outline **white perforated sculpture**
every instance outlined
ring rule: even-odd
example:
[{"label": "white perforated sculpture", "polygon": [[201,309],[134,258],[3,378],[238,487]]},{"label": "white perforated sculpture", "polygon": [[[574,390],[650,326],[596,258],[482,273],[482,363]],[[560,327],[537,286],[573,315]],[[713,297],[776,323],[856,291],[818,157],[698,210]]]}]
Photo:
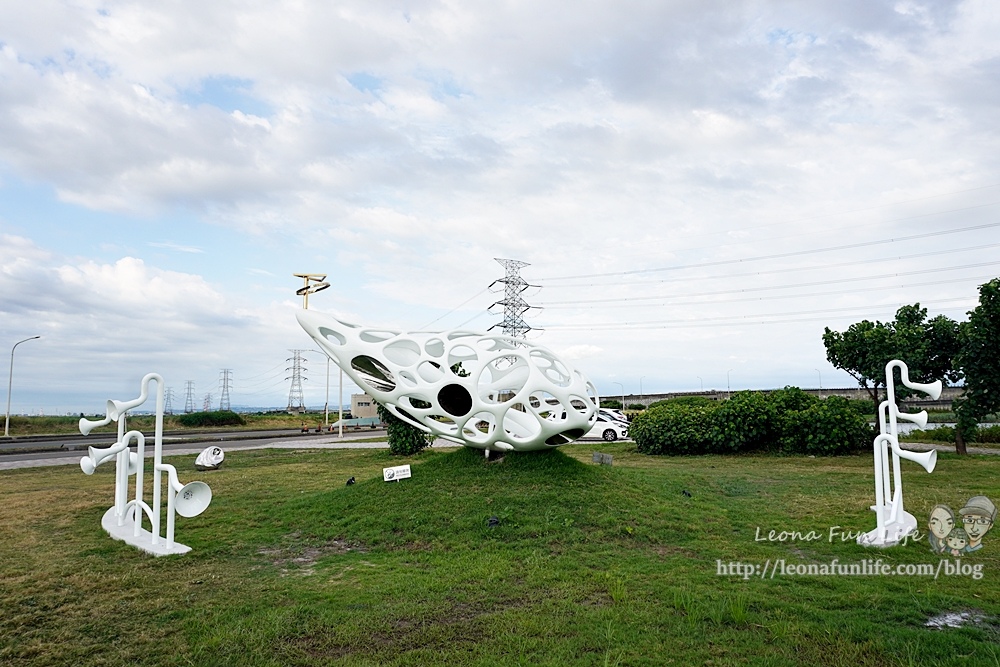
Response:
[{"label": "white perforated sculpture", "polygon": [[297,311],[299,324],[360,387],[402,420],[438,436],[476,449],[529,451],[563,445],[585,435],[596,420],[598,400],[596,389],[580,371],[571,368],[546,348],[504,336],[461,330],[441,332],[402,332],[356,326],[315,311]]}]

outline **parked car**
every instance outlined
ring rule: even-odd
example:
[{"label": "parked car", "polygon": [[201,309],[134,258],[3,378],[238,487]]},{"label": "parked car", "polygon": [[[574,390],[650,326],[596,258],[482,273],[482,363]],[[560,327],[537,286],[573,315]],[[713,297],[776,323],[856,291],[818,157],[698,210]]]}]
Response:
[{"label": "parked car", "polygon": [[597,418],[597,420],[591,429],[584,437],[590,437],[594,438],[599,437],[608,442],[628,438],[628,423],[621,421],[609,417],[604,414],[603,408]]},{"label": "parked car", "polygon": [[601,414],[612,419],[628,424],[629,421],[625,414],[618,410],[607,408],[599,408],[600,414]]}]

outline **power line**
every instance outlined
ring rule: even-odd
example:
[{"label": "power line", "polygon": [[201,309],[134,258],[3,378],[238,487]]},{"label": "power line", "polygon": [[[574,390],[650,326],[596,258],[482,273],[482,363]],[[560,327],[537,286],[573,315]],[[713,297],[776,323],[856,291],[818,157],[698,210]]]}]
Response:
[{"label": "power line", "polygon": [[1000,261],[993,261],[959,266],[943,267],[885,274],[807,282],[787,285],[780,285],[689,293],[681,295],[663,295],[609,298],[599,299],[548,302],[541,305],[547,308],[555,308],[569,305],[631,302],[693,297],[713,296],[778,290],[866,281],[967,269],[999,265]]},{"label": "power line", "polygon": [[[900,304],[896,302],[891,304],[877,304],[861,307],[830,308],[824,309],[763,314],[709,317],[698,317],[696,322],[681,320],[653,320],[633,322],[610,322],[573,325],[547,325],[546,330],[602,330],[676,328],[735,325],[760,318],[768,318],[789,317],[805,315],[823,315],[863,311],[878,308],[898,308]],[[937,300],[922,304],[925,306],[964,301],[975,304],[975,297],[964,296]],[[803,321],[815,321],[813,319]]]},{"label": "power line", "polygon": [[[933,251],[888,257],[823,264],[815,264],[777,269],[713,275],[699,275],[696,279],[700,281],[726,279],[740,277],[763,276],[806,271],[822,270],[883,263],[965,252],[976,251],[1000,247],[1000,243],[991,243],[944,250]],[[549,289],[600,287],[649,285],[671,283],[689,283],[692,279],[688,277],[679,277],[651,280],[635,280],[615,282],[585,283],[577,283],[550,285],[545,288]]]},{"label": "power line", "polygon": [[489,288],[485,288],[464,301],[447,312],[419,328],[418,330],[425,330],[433,324],[446,317],[475,299],[484,293],[488,291]]},{"label": "power line", "polygon": [[641,269],[628,271],[564,276],[546,278],[538,280],[561,280],[632,275],[637,275],[694,268],[700,268],[738,264],[749,262],[779,259],[798,256],[802,256],[902,242],[997,227],[1000,227],[1000,222],[994,222],[960,228],[878,240],[781,253],[726,260],[677,265],[650,269]]}]

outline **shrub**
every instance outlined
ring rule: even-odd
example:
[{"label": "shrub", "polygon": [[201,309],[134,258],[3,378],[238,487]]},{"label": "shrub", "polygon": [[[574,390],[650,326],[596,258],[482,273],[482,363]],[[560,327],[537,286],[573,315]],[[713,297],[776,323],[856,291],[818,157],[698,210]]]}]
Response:
[{"label": "shrub", "polygon": [[215,427],[241,425],[246,423],[244,419],[237,413],[230,411],[212,411],[208,412],[197,412],[185,414],[178,416],[178,420],[184,427]]},{"label": "shrub", "polygon": [[628,404],[628,410],[643,411],[647,409],[645,405],[638,403]]},{"label": "shrub", "polygon": [[767,448],[773,444],[776,437],[780,435],[778,417],[774,404],[769,397],[759,392],[749,391],[741,391],[732,395],[730,399],[720,404],[712,413],[711,445],[712,451],[720,453],[730,453]]},{"label": "shrub", "polygon": [[946,442],[955,443],[955,438],[954,427],[950,426],[939,426],[934,428],[923,430],[919,429],[915,429],[904,435],[899,436],[901,441],[920,442]]},{"label": "shrub", "polygon": [[672,405],[667,404],[647,410],[633,419],[629,430],[639,452],[649,454],[702,454],[710,452],[713,408],[707,406],[687,405],[682,404]]},{"label": "shrub", "polygon": [[616,399],[612,399],[602,398],[600,402],[600,407],[609,409],[622,410],[622,402]]},{"label": "shrub", "polygon": [[775,410],[780,414],[795,411],[800,411],[805,410],[819,403],[820,399],[812,395],[805,392],[797,387],[787,386],[782,389],[770,393],[768,397]]},{"label": "shrub", "polygon": [[982,443],[1000,443],[1000,425],[995,425],[977,429],[975,442]]},{"label": "shrub", "polygon": [[816,403],[804,410],[787,412],[782,419],[781,446],[786,452],[828,456],[850,454],[871,446],[875,435],[866,418],[858,414],[845,398],[834,396]]},{"label": "shrub", "polygon": [[392,454],[408,456],[419,453],[432,442],[434,437],[413,425],[398,418],[381,404],[376,404],[379,417],[386,427],[389,447]]}]

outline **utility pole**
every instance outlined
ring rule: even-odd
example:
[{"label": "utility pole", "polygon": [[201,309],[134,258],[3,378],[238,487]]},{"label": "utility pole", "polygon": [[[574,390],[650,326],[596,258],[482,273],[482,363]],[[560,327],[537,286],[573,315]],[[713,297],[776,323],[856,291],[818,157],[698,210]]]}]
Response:
[{"label": "utility pole", "polygon": [[222,369],[220,372],[220,392],[221,394],[219,408],[220,411],[228,411],[231,409],[230,404],[230,397],[229,392],[231,388],[232,380],[232,369]]},{"label": "utility pole", "polygon": [[194,397],[195,385],[194,381],[186,381],[186,395],[184,412],[188,414],[195,412],[195,401]]},{"label": "utility pole", "polygon": [[290,413],[295,412],[301,413],[305,411],[303,391],[302,387],[303,375],[303,371],[307,370],[303,365],[302,353],[306,350],[296,349],[292,349],[293,357],[285,361],[293,363],[291,367],[286,368],[286,372],[290,371],[292,374],[284,379],[291,381],[287,411]]},{"label": "utility pole", "polygon": [[173,415],[173,410],[172,403],[174,395],[174,390],[168,386],[165,391],[165,397],[164,414]]}]

